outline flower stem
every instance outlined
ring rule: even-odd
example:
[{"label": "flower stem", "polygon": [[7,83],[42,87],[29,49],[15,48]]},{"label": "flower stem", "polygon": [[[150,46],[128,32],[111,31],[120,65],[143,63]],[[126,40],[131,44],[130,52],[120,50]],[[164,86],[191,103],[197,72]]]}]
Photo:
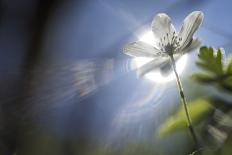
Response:
[{"label": "flower stem", "polygon": [[173,55],[172,54],[168,56],[170,56],[171,63],[175,74],[178,87],[180,96],[183,104],[187,120],[189,130],[193,139],[195,143],[196,147],[199,147],[197,138],[196,134],[192,125],[191,119],[189,114],[187,104],[183,90],[183,89],[180,78],[177,72],[176,65]]}]

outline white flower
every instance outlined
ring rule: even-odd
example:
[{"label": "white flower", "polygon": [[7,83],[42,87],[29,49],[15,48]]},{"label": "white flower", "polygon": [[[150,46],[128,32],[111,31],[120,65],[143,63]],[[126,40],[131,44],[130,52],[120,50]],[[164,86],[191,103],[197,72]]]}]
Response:
[{"label": "white flower", "polygon": [[193,39],[193,35],[203,21],[203,13],[200,11],[194,11],[187,16],[184,21],[179,33],[177,33],[173,25],[172,25],[170,17],[164,13],[160,13],[155,16],[152,22],[151,27],[154,35],[155,41],[153,46],[141,41],[139,41],[127,44],[123,49],[123,52],[128,55],[135,57],[145,57],[154,58],[153,60],[146,64],[141,67],[138,74],[142,75],[158,67],[164,66],[169,63],[169,56],[173,56],[175,60],[179,58],[184,54],[191,51],[199,46],[201,42],[197,39]]}]

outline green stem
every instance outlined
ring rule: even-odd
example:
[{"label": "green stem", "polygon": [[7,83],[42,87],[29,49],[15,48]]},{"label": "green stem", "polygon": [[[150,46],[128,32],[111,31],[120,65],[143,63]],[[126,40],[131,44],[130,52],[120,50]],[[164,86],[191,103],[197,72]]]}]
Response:
[{"label": "green stem", "polygon": [[182,101],[185,112],[187,119],[188,127],[192,137],[197,147],[199,147],[198,144],[198,142],[196,134],[192,125],[191,119],[189,114],[187,104],[183,90],[183,89],[180,78],[177,72],[176,65],[173,55],[169,55],[170,57],[171,63],[175,74],[178,87],[180,96]]}]

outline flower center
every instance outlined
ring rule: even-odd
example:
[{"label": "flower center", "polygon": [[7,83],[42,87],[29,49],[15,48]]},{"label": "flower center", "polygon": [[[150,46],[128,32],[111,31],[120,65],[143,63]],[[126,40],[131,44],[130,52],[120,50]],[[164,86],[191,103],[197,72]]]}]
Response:
[{"label": "flower center", "polygon": [[182,38],[177,36],[178,35],[174,32],[172,33],[168,34],[170,33],[168,33],[162,37],[160,39],[159,46],[161,51],[166,53],[170,55],[171,54],[172,54],[180,48],[180,43],[182,40]]}]

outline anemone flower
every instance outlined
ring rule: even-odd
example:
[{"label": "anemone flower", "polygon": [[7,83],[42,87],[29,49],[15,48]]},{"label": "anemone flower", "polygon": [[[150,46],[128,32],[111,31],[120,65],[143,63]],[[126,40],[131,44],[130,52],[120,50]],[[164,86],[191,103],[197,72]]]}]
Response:
[{"label": "anemone flower", "polygon": [[155,16],[152,22],[151,26],[155,39],[154,46],[145,43],[141,41],[139,41],[127,44],[123,49],[123,52],[128,55],[135,57],[144,57],[153,58],[153,60],[148,63],[144,65],[140,68],[140,75],[144,74],[154,69],[158,68],[162,65],[166,63],[171,63],[171,65],[175,74],[178,87],[181,99],[184,106],[185,111],[188,125],[190,132],[193,138],[197,145],[196,135],[193,129],[190,117],[188,110],[187,105],[182,86],[181,81],[178,74],[176,70],[176,66],[175,61],[179,58],[184,54],[198,47],[200,43],[199,39],[193,39],[193,35],[201,24],[203,20],[203,13],[200,11],[195,11],[191,13],[184,19],[183,24],[178,34],[172,24],[170,17],[164,13],[160,13]]}]

